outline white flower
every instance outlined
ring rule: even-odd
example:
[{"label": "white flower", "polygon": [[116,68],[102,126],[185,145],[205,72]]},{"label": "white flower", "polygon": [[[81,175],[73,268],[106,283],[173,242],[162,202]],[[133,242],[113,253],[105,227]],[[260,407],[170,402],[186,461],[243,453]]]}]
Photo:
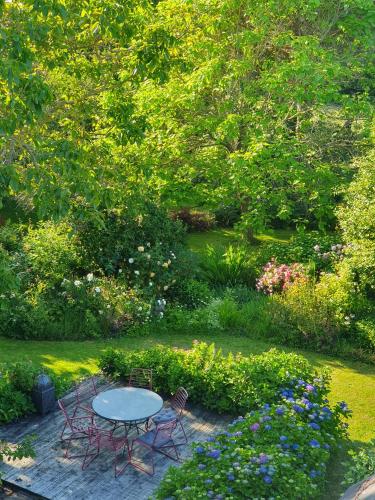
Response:
[{"label": "white flower", "polygon": [[138,311],[142,311],[143,309],[141,305],[139,308],[138,306]]},{"label": "white flower", "polygon": [[165,291],[168,290],[169,286],[165,285],[164,288]]},{"label": "white flower", "polygon": [[101,288],[99,287],[95,287],[95,289],[94,289],[96,293],[100,293],[101,292]]},{"label": "white flower", "polygon": [[144,252],[144,246],[138,246],[138,248],[137,248],[139,252]]},{"label": "white flower", "polygon": [[120,275],[122,273],[122,269],[120,268],[118,272]]},{"label": "white flower", "polygon": [[134,258],[129,258],[128,261],[130,264],[134,263]]},{"label": "white flower", "polygon": [[109,303],[106,307],[107,307],[108,310],[110,307]]},{"label": "white flower", "polygon": [[134,273],[138,276],[140,273],[138,270],[135,270]]},{"label": "white flower", "polygon": [[150,260],[151,259],[151,255],[149,254],[147,254],[147,259]]},{"label": "white flower", "polygon": [[151,246],[150,242],[147,242],[146,246],[147,244],[147,247],[149,247]]},{"label": "white flower", "polygon": [[169,258],[168,262],[169,266],[171,264],[171,260]]},{"label": "white flower", "polygon": [[0,298],[4,299],[6,297],[4,296],[6,295],[2,294],[1,293]]},{"label": "white flower", "polygon": [[155,276],[155,273],[154,272],[150,272],[150,276],[151,278]]},{"label": "white flower", "polygon": [[161,262],[159,261],[156,262],[158,263],[156,264],[161,265]]},{"label": "white flower", "polygon": [[104,311],[100,310],[98,311],[101,316],[103,313],[103,312]]},{"label": "white flower", "polygon": [[74,283],[75,286],[78,287],[83,283],[79,280],[75,280]]},{"label": "white flower", "polygon": [[168,268],[169,264],[170,263],[166,262],[162,264],[162,267]]},{"label": "white flower", "polygon": [[87,281],[91,282],[94,278],[94,277],[93,273],[89,273],[88,275],[87,273],[86,279],[87,277]]},{"label": "white flower", "polygon": [[149,284],[149,286],[153,286],[153,282],[150,281]]},{"label": "white flower", "polygon": [[164,315],[164,313],[163,312],[159,312],[160,317],[163,317]]}]

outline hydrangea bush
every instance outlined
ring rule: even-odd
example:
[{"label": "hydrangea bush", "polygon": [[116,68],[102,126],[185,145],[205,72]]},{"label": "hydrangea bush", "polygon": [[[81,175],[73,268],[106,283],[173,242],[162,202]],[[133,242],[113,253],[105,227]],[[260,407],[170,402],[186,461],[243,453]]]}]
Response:
[{"label": "hydrangea bush", "polygon": [[179,468],[171,467],[157,490],[156,498],[166,500],[192,500],[198,498],[231,499],[246,498],[316,498],[319,490],[323,485],[328,461],[339,440],[346,436],[346,426],[340,420],[350,414],[345,403],[339,403],[333,409],[329,407],[326,398],[326,387],[321,379],[315,379],[312,383],[291,377],[287,385],[276,392],[280,402],[271,404],[265,403],[259,409],[237,418],[225,430],[217,432],[202,443],[193,444],[193,458],[185,463]]},{"label": "hydrangea bush", "polygon": [[256,281],[256,289],[268,295],[283,291],[289,286],[296,281],[305,278],[304,270],[302,264],[294,263],[290,265],[284,264],[278,265],[276,261],[273,259],[264,266],[262,276]]}]

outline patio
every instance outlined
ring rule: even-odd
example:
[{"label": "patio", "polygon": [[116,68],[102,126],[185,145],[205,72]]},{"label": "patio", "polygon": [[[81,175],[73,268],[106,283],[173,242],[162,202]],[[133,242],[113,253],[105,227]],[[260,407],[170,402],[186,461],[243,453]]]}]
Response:
[{"label": "patio", "polygon": [[[149,499],[168,468],[177,463],[158,453],[155,464],[155,475],[151,477],[129,465],[122,475],[115,480],[112,465],[113,455],[104,451],[100,456],[95,459],[85,471],[81,470],[82,459],[64,459],[64,451],[59,438],[64,422],[63,413],[57,409],[44,417],[34,416],[1,428],[0,439],[12,443],[18,442],[31,433],[37,436],[33,446],[36,452],[36,459],[25,459],[2,464],[1,469],[5,481],[44,498],[56,500],[72,498],[90,500],[104,499],[108,500],[121,498],[138,500]],[[214,415],[199,408],[187,407],[183,421],[189,444],[179,447],[180,454],[183,460],[190,455],[190,443],[206,439],[211,433],[224,427],[228,421],[226,417]],[[69,411],[76,401],[72,392],[63,397]],[[116,384],[98,381],[100,391],[111,389],[120,386]]]}]

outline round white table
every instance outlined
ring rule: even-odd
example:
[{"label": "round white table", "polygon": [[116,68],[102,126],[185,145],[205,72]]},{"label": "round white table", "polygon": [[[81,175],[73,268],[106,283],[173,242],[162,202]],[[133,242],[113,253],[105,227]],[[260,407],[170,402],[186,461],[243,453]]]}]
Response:
[{"label": "round white table", "polygon": [[100,417],[115,422],[124,423],[130,425],[147,421],[151,417],[158,413],[163,408],[163,399],[156,393],[144,388],[126,387],[114,389],[100,393],[92,400],[92,410]]}]

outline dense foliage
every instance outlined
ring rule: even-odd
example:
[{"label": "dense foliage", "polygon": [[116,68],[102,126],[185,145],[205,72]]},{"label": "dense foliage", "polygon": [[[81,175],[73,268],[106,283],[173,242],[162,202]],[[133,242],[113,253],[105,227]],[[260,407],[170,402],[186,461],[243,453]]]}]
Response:
[{"label": "dense foliage", "polygon": [[[284,353],[273,350],[257,356],[245,357],[239,355],[226,357],[212,345],[196,342],[190,351],[177,350],[163,346],[157,346],[147,350],[127,352],[110,349],[100,358],[100,368],[105,374],[115,378],[125,379],[132,367],[146,366],[153,369],[153,384],[156,391],[166,394],[173,394],[180,385],[184,386],[189,393],[189,401],[201,404],[207,408],[221,412],[242,413],[256,407],[263,401],[271,402],[277,400],[280,388],[287,384],[290,378],[307,377],[312,380],[316,374],[310,365],[303,357]],[[323,378],[326,382],[326,373]]]},{"label": "dense foliage", "polygon": [[345,467],[345,477],[343,484],[348,487],[373,475],[375,470],[375,441],[373,441],[356,449],[349,450],[349,455],[350,459],[344,463]]},{"label": "dense foliage", "polygon": [[145,366],[153,369],[155,390],[171,395],[182,384],[188,391],[191,402],[218,411],[246,415],[236,419],[227,431],[220,432],[208,438],[206,443],[195,446],[194,458],[179,468],[170,470],[158,490],[157,498],[193,499],[202,497],[225,498],[252,498],[258,495],[267,496],[267,492],[291,498],[291,491],[301,498],[311,498],[323,482],[328,461],[338,442],[346,433],[340,417],[349,412],[344,402],[330,409],[326,397],[329,390],[327,373],[318,374],[303,357],[272,350],[263,354],[246,358],[240,355],[224,357],[213,345],[209,346],[203,343],[195,343],[190,351],[175,350],[161,345],[147,350],[131,352],[109,350],[101,357],[100,366],[104,373],[118,379],[124,378],[132,367]]},{"label": "dense foliage", "polygon": [[320,0],[275,2],[231,1],[133,0],[124,4],[91,0],[83,5],[72,1],[42,1],[0,2],[0,13],[3,29],[0,36],[1,82],[0,146],[3,160],[0,175],[2,198],[15,197],[25,209],[34,209],[39,216],[61,215],[68,212],[73,201],[80,196],[92,205],[111,208],[124,202],[130,194],[154,194],[171,206],[210,204],[215,212],[219,206],[240,209],[243,226],[256,230],[271,221],[308,223],[322,227],[332,226],[338,193],[350,181],[351,173],[348,164],[368,146],[371,120],[374,72],[372,63],[374,6],[370,0]]},{"label": "dense foliage", "polygon": [[[35,409],[31,397],[33,387],[37,376],[42,373],[47,373],[50,377],[55,387],[55,391],[56,397],[60,397],[69,387],[69,383],[65,378],[56,376],[54,373],[30,362],[17,362],[0,365],[0,423],[7,423],[18,419],[36,410]],[[0,456],[1,454],[1,445],[0,447]]]}]

